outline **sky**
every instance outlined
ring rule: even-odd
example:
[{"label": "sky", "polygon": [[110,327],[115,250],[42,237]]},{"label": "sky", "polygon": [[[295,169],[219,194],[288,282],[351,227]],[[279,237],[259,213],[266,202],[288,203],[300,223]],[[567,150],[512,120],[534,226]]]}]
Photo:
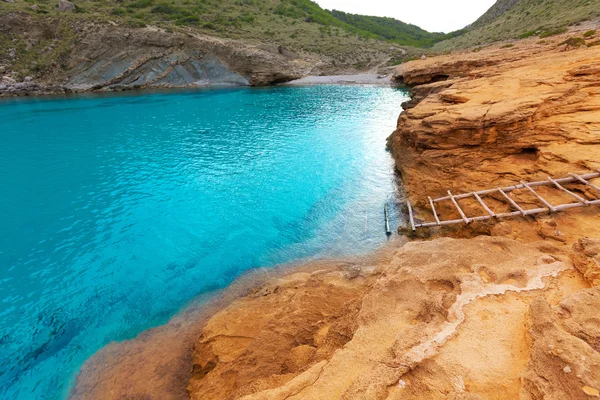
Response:
[{"label": "sky", "polygon": [[483,14],[494,4],[496,0],[364,0],[312,0],[317,2],[322,8],[331,9],[357,14],[392,17],[407,23],[411,23],[431,32],[449,32],[460,29],[473,22]]}]

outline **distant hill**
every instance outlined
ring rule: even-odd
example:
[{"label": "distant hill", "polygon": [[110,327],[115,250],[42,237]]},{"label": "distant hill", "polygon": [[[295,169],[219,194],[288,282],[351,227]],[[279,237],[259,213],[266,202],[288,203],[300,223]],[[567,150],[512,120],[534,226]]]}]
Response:
[{"label": "distant hill", "polygon": [[600,0],[498,0],[488,11],[468,28],[467,32],[460,36],[435,44],[434,49],[442,51],[481,45],[500,40],[513,39],[537,35],[545,36],[564,31],[567,25],[595,18],[600,16]]},{"label": "distant hill", "polygon": [[369,16],[350,14],[340,11],[334,10],[330,13],[337,19],[355,28],[359,31],[363,31],[392,42],[403,45],[407,45],[417,47],[430,47],[438,42],[458,35],[460,32],[448,34],[442,33],[431,33],[422,29],[415,25],[405,23],[394,18]]},{"label": "distant hill", "polygon": [[[430,33],[418,27],[390,18],[369,17],[325,10],[311,0],[107,0],[71,0],[76,5],[75,12],[69,18],[93,18],[101,20],[123,21],[133,26],[153,25],[183,27],[192,27],[213,36],[243,39],[256,39],[270,42],[285,41],[288,45],[295,40],[302,47],[313,47],[318,44],[312,36],[315,32],[318,36],[344,36],[355,35],[363,39],[386,40],[399,44],[417,47],[429,47],[439,41],[452,37],[441,33]],[[1,2],[0,13],[17,10],[40,15],[68,15],[57,11],[55,1],[39,1],[32,10],[33,0],[14,0],[14,3]],[[310,40],[305,43],[301,37],[310,32]]]},{"label": "distant hill", "polygon": [[472,24],[471,24],[470,28],[475,28],[484,26],[501,16],[512,8],[522,0],[499,0],[477,20]]}]

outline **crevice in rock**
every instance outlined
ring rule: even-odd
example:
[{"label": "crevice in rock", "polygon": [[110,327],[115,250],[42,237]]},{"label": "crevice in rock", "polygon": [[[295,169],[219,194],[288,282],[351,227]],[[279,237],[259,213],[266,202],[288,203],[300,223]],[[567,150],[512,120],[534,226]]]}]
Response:
[{"label": "crevice in rock", "polygon": [[507,292],[520,292],[544,289],[545,285],[542,279],[550,276],[555,277],[561,272],[569,268],[559,260],[549,264],[539,261],[536,275],[530,278],[524,287],[520,287],[510,284],[484,283],[478,273],[474,274],[464,279],[461,285],[461,292],[454,304],[448,310],[449,320],[443,324],[441,329],[431,338],[408,350],[402,357],[401,364],[406,373],[426,359],[433,357],[437,352],[456,332],[458,327],[465,320],[464,307],[476,299],[492,295],[502,295]]}]

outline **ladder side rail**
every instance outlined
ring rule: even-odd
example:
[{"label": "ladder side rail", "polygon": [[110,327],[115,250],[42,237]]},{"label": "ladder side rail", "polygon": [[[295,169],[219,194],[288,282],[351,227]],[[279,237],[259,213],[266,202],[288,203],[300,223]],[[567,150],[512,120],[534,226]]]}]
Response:
[{"label": "ladder side rail", "polygon": [[[570,183],[576,180],[587,179],[591,179],[600,177],[600,172],[591,173],[582,175],[581,176],[569,173],[570,177],[556,179],[557,182],[561,184]],[[532,187],[552,185],[551,181],[541,181],[531,182],[527,184]],[[501,188],[507,193],[515,190],[525,188],[521,184]],[[488,189],[474,192],[480,195],[484,195],[496,192],[498,190],[496,189]],[[466,194],[455,195],[454,198],[459,199],[465,198],[471,196],[471,193],[464,193]],[[435,202],[450,200],[450,196],[445,196],[432,200]],[[594,185],[588,182],[585,184],[587,184],[599,191],[600,191],[600,187]],[[576,178],[579,177],[580,179]]]},{"label": "ladder side rail", "polygon": [[434,203],[431,197],[428,197],[429,202],[435,219],[438,226],[440,225],[440,220],[437,214]]},{"label": "ladder side rail", "polygon": [[591,178],[585,178],[585,176],[580,176],[575,174],[569,173],[569,175],[570,175],[583,184],[587,186],[589,186],[600,192],[600,187],[596,186],[597,185],[592,184],[585,179],[593,179]]},{"label": "ladder side rail", "polygon": [[413,232],[416,230],[415,223],[414,221],[412,208],[410,203],[411,202],[407,200],[407,205],[409,213],[409,218],[411,226]]},{"label": "ladder side rail", "polygon": [[[585,206],[584,204],[580,203],[571,203],[569,204],[561,205],[556,207],[558,211],[562,211],[567,210],[572,208],[576,208]],[[598,200],[589,201],[589,205],[600,205],[600,199]]]}]

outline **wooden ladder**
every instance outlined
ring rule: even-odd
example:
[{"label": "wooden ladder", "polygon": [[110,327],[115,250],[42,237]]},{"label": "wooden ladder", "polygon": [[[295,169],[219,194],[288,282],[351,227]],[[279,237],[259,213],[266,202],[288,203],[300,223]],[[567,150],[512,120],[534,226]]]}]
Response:
[{"label": "wooden ladder", "polygon": [[[569,173],[569,177],[557,179],[549,177],[547,181],[529,182],[522,181],[517,185],[501,188],[497,188],[462,194],[454,195],[449,191],[447,191],[448,196],[435,199],[427,198],[436,222],[415,223],[413,208],[408,200],[407,204],[410,224],[412,231],[422,228],[458,224],[469,224],[475,221],[481,221],[504,218],[518,215],[525,216],[543,213],[552,213],[573,208],[595,205],[600,205],[600,199],[590,201],[565,188],[562,184],[576,183],[591,187],[600,194],[600,187],[591,184],[588,180],[600,177],[600,172],[580,175]],[[533,189],[538,186],[551,186],[571,196],[577,202],[558,205],[553,205]],[[528,210],[523,209],[515,200],[508,196],[508,193],[518,189],[525,189],[542,203],[545,207]],[[501,197],[516,211],[497,214],[493,212],[483,200],[482,196],[493,193],[500,193]],[[459,205],[458,200],[473,197],[481,206],[487,215],[468,217]],[[462,219],[442,220],[436,210],[435,203],[450,200]]]}]

